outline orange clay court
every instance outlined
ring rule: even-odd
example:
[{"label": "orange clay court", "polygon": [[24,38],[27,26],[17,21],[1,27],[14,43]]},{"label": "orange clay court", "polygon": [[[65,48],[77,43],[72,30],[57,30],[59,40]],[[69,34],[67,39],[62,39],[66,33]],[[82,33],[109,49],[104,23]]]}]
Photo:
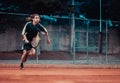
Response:
[{"label": "orange clay court", "polygon": [[58,65],[47,65],[41,64],[31,66],[32,64],[30,65],[26,64],[26,67],[22,70],[20,70],[18,65],[17,64],[14,66],[9,66],[1,65],[0,70],[0,83],[120,83],[120,67],[108,66],[105,65],[101,67],[101,66],[92,65],[94,66],[87,65]]}]

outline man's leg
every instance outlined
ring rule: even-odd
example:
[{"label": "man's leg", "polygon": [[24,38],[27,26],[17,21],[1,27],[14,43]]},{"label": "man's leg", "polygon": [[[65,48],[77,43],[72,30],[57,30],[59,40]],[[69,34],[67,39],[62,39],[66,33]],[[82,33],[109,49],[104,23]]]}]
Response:
[{"label": "man's leg", "polygon": [[31,48],[31,49],[28,54],[29,55],[32,57],[35,56],[35,52],[36,52],[34,48]]},{"label": "man's leg", "polygon": [[24,67],[23,63],[27,60],[27,50],[23,50],[23,55],[22,53],[21,59],[20,68],[23,69]]}]

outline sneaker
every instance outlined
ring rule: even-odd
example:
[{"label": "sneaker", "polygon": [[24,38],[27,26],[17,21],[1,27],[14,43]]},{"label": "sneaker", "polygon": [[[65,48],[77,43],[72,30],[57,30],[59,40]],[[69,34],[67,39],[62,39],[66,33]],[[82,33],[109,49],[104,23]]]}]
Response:
[{"label": "sneaker", "polygon": [[24,67],[23,63],[20,64],[20,69],[23,69]]}]

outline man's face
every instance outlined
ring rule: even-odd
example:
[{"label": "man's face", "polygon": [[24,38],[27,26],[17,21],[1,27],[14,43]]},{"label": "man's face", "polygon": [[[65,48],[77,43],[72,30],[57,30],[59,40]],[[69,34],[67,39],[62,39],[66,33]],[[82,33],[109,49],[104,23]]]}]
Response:
[{"label": "man's face", "polygon": [[40,17],[39,16],[35,16],[33,19],[33,22],[38,23],[40,22]]}]

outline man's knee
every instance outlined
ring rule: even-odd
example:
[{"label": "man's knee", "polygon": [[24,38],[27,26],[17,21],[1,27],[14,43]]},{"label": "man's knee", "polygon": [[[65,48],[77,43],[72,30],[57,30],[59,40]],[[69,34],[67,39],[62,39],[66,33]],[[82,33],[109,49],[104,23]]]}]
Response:
[{"label": "man's knee", "polygon": [[34,56],[35,54],[35,49],[33,47],[29,52],[28,54],[31,56]]},{"label": "man's knee", "polygon": [[35,52],[30,52],[29,54],[31,57],[35,55]]}]

